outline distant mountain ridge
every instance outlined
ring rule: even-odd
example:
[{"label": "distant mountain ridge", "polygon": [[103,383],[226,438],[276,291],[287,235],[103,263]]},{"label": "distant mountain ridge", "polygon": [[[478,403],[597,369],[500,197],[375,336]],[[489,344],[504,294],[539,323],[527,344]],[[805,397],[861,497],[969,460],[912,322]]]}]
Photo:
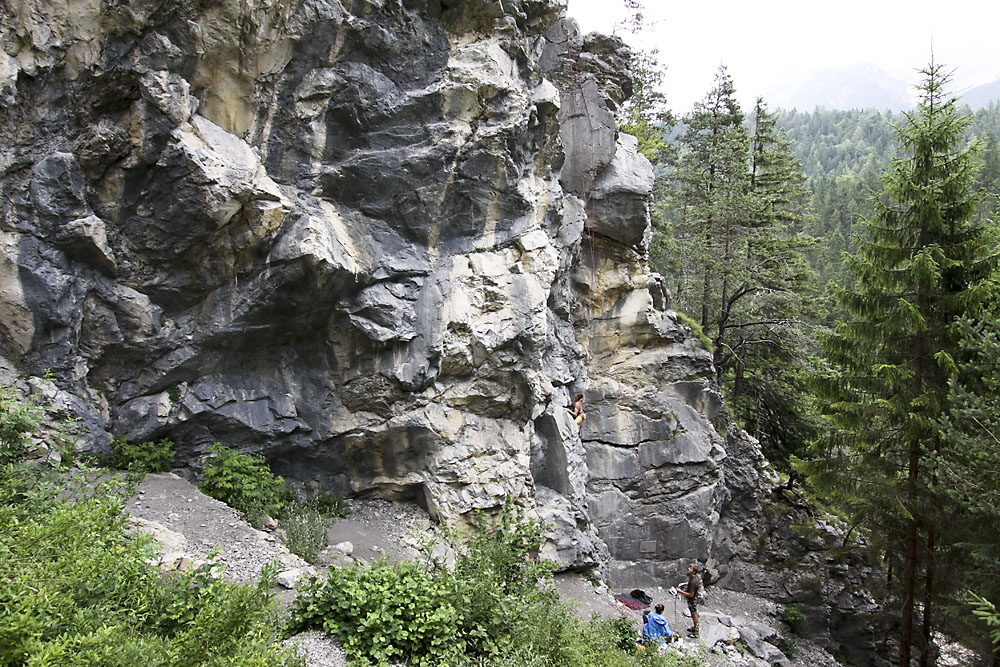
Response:
[{"label": "distant mountain ridge", "polygon": [[870,109],[900,111],[914,107],[910,86],[906,81],[892,76],[872,63],[863,63],[811,72],[797,81],[791,81],[770,93],[767,99],[774,107],[811,111],[818,107],[837,110]]},{"label": "distant mountain ridge", "polygon": [[[889,110],[895,112],[911,109],[915,106],[914,90],[911,83],[888,73],[874,64],[864,63],[810,72],[796,80],[790,80],[778,88],[773,88],[766,97],[771,106],[784,109],[796,109],[800,111],[812,111],[819,107],[831,110],[873,109],[881,111]],[[987,106],[990,102],[1000,100],[1000,79],[992,82],[973,87],[961,93],[961,101],[974,109]]]},{"label": "distant mountain ridge", "polygon": [[992,102],[1000,101],[1000,79],[981,85],[972,88],[961,94],[961,101],[970,106],[973,110],[987,106]]}]

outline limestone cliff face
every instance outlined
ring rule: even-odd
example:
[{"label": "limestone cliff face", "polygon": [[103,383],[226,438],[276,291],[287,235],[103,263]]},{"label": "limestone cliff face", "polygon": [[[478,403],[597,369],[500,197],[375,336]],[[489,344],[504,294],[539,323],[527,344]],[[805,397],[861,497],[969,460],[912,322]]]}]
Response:
[{"label": "limestone cliff face", "polygon": [[[86,427],[85,445],[99,450],[116,434],[138,441],[169,436],[193,472],[213,441],[264,454],[278,472],[303,485],[417,500],[446,522],[513,496],[553,526],[545,552],[567,568],[606,566],[613,580],[645,584],[680,575],[685,560],[705,561],[723,576],[761,514],[755,499],[771,478],[757,447],[718,415],[720,399],[709,381],[711,360],[669,310],[669,295],[646,264],[653,169],[615,125],[616,106],[631,93],[625,69],[629,55],[617,39],[581,34],[554,0],[258,0],[230,3],[191,0],[50,2],[15,0],[0,8],[0,193],[0,348],[7,374],[53,372],[55,398]],[[565,409],[574,391],[585,392],[587,419],[579,430]]]}]

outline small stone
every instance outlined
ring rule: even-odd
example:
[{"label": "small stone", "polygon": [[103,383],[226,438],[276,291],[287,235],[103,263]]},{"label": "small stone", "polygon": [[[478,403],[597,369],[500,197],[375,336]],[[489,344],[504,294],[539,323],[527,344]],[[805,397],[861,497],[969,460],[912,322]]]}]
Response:
[{"label": "small stone", "polygon": [[349,556],[353,554],[354,547],[352,543],[348,541],[344,541],[331,546],[330,548],[331,552],[345,556]]}]

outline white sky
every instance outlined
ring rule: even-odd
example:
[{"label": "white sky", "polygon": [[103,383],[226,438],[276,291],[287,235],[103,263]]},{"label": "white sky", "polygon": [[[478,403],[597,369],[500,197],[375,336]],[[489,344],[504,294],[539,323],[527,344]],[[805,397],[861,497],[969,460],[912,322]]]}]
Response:
[{"label": "white sky", "polygon": [[614,32],[634,46],[659,48],[659,62],[666,66],[665,89],[669,106],[682,114],[710,90],[718,65],[726,64],[741,103],[749,107],[755,98],[781,89],[781,84],[809,71],[871,62],[893,75],[915,84],[921,77],[915,72],[929,62],[933,44],[934,61],[954,70],[951,92],[960,93],[969,87],[1000,79],[1000,0],[950,0],[941,3],[928,0],[841,0],[837,2],[809,0],[643,0],[642,5],[648,28],[638,37],[615,25],[628,15],[621,0],[567,0],[569,15],[577,19],[583,32]]}]

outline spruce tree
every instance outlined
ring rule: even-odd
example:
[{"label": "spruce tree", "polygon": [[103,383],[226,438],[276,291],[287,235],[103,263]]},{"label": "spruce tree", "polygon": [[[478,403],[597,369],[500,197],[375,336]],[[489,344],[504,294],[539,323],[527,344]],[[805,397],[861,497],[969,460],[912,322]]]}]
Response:
[{"label": "spruce tree", "polygon": [[[971,120],[957,113],[956,100],[944,91],[948,78],[939,64],[925,68],[917,111],[906,115],[896,134],[902,157],[896,157],[883,177],[884,195],[875,201],[874,214],[861,222],[862,232],[855,240],[855,253],[846,258],[852,285],[835,293],[848,318],[820,340],[829,359],[838,370],[819,384],[835,429],[826,458],[805,466],[815,484],[840,502],[885,550],[891,566],[898,563],[903,573],[893,581],[900,600],[900,666],[910,667],[911,646],[920,646],[922,663],[926,664],[936,583],[935,556],[941,523],[938,483],[931,461],[948,446],[935,423],[948,409],[947,387],[961,360],[956,318],[977,317],[990,297],[990,278],[998,262],[987,226],[975,221],[975,146],[967,143],[966,132]],[[917,596],[923,596],[921,632],[914,637]]]},{"label": "spruce tree", "polygon": [[737,251],[739,238],[746,221],[746,195],[749,176],[747,158],[749,140],[744,124],[745,117],[735,97],[735,87],[725,67],[719,67],[712,90],[683,119],[685,130],[680,138],[680,156],[677,168],[671,179],[669,235],[675,245],[674,261],[665,271],[676,279],[674,297],[680,308],[694,314],[706,332],[716,323],[712,315],[716,296],[732,267],[728,262]]},{"label": "spruce tree", "polygon": [[787,139],[760,98],[748,123],[735,97],[735,87],[725,68],[720,68],[711,91],[684,117],[677,169],[671,174],[669,199],[654,218],[661,228],[654,238],[654,261],[665,260],[656,267],[674,279],[676,307],[694,315],[711,343],[714,365],[739,422],[762,440],[767,452],[781,463],[796,446],[811,435],[810,418],[814,413],[804,398],[803,381],[810,339],[801,328],[802,295],[811,287],[811,275],[803,253],[812,241],[798,233],[806,218],[807,204],[804,176]]}]

